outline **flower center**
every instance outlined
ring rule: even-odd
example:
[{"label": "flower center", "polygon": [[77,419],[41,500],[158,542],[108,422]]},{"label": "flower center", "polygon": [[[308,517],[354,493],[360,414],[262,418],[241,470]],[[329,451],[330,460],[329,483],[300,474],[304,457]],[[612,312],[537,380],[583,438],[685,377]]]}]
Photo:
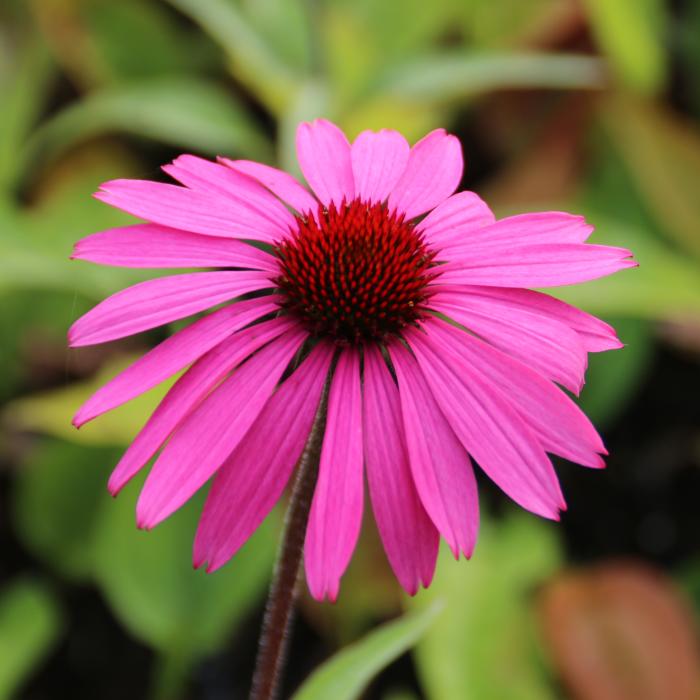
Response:
[{"label": "flower center", "polygon": [[422,316],[421,304],[428,298],[427,285],[434,276],[431,269],[435,253],[429,250],[414,225],[381,204],[369,204],[356,199],[337,208],[333,203],[326,209],[320,206],[316,217],[297,218],[298,229],[276,247],[281,273],[275,281],[284,300],[282,305],[289,312],[299,317],[313,335],[327,337],[344,344],[357,344],[368,341],[379,341],[400,333],[402,329]]}]

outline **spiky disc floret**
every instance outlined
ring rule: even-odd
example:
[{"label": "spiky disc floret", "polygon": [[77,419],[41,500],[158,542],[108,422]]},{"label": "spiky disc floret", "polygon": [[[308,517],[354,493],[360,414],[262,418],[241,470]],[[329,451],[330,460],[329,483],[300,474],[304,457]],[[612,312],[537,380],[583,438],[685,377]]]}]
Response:
[{"label": "spiky disc floret", "polygon": [[351,344],[382,340],[394,335],[423,315],[421,306],[427,297],[427,285],[434,275],[431,271],[435,254],[429,250],[412,223],[405,221],[403,216],[387,210],[386,206],[355,200],[337,207],[332,203],[327,210],[320,206],[316,215],[297,219],[298,229],[276,247],[282,274],[275,280],[282,295],[284,308],[301,319],[313,335]]}]

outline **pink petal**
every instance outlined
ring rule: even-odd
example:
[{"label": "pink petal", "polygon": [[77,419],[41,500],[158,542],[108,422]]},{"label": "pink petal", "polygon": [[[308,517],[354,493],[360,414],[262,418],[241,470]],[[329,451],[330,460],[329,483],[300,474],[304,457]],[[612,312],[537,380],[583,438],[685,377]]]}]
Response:
[{"label": "pink petal", "polygon": [[73,418],[73,423],[77,428],[99,415],[116,407],[147,391],[196,360],[233,333],[263,316],[279,309],[279,305],[268,297],[245,301],[222,308],[182,329],[152,349],[102,387],[85,402]]},{"label": "pink petal", "polygon": [[499,299],[481,294],[477,291],[469,294],[449,292],[440,292],[431,297],[428,303],[431,308],[452,319],[504,351],[521,360],[546,377],[558,382],[575,393],[579,393],[584,383],[584,376],[587,365],[587,354],[578,334],[568,326],[551,317],[531,312],[525,308],[512,306]]},{"label": "pink petal", "polygon": [[191,412],[232,369],[254,352],[292,327],[293,323],[285,319],[278,318],[251,327],[234,334],[204,355],[174,384],[128,448],[113,472],[108,483],[109,490],[114,496],[147,463],[172,433]]},{"label": "pink petal", "polygon": [[223,272],[201,272],[177,275],[149,280],[129,287],[107,298],[75,322],[68,332],[70,346],[75,347],[101,343],[138,333],[191,315],[246,293],[274,286],[265,273],[256,271],[227,271]]},{"label": "pink petal", "polygon": [[562,212],[549,211],[545,212],[521,214],[505,218],[472,232],[471,236],[453,242],[450,251],[450,256],[471,259],[474,247],[485,248],[507,249],[511,246],[519,246],[545,244],[583,244],[595,228],[585,222],[584,217]]},{"label": "pink petal", "polygon": [[281,170],[262,164],[246,160],[230,160],[226,158],[218,158],[221,163],[236,170],[256,179],[280,199],[288,204],[300,214],[306,214],[310,212],[316,212],[318,208],[318,201],[291,175]]},{"label": "pink petal", "polygon": [[430,336],[451,352],[458,371],[463,371],[464,366],[469,366],[480,375],[484,383],[491,385],[491,390],[510,400],[538,437],[544,449],[583,465],[593,467],[603,467],[604,463],[598,453],[607,454],[601,438],[586,416],[567,395],[530,368],[476,338],[441,321],[435,319],[427,327]]},{"label": "pink petal", "polygon": [[430,584],[435,569],[439,540],[438,533],[422,505],[414,484],[406,449],[399,393],[378,348],[367,346],[364,355],[363,425],[365,448],[365,459],[371,500],[380,535],[390,563],[400,583],[410,595],[415,595],[421,584],[426,587]]},{"label": "pink petal", "polygon": [[139,268],[217,267],[237,267],[277,272],[280,267],[273,256],[241,241],[191,233],[153,224],[138,224],[130,226],[115,228],[99,232],[86,237],[77,242],[71,258],[84,260],[106,265]]},{"label": "pink petal", "polygon": [[296,225],[293,216],[277,198],[253,178],[223,165],[190,155],[181,155],[170,164],[162,167],[169,175],[191,189],[207,193],[220,193],[222,203],[226,206],[234,206],[242,208],[246,213],[252,212],[276,226],[283,232]]},{"label": "pink petal", "polygon": [[475,294],[484,297],[489,297],[514,310],[523,310],[549,317],[568,326],[578,334],[586,352],[598,352],[622,348],[623,344],[619,340],[614,328],[600,319],[560,300],[540,292],[524,289],[473,286],[467,285],[446,285],[439,290],[467,295]]},{"label": "pink petal", "polygon": [[189,414],[167,444],[151,470],[142,490],[137,505],[137,520],[140,527],[150,529],[166,518],[188,500],[219,468],[240,442],[263,408],[287,366],[306,336],[306,331],[294,328],[272,342],[244,363]]},{"label": "pink petal", "polygon": [[475,248],[471,260],[464,257],[452,261],[441,267],[440,284],[446,283],[509,287],[541,287],[567,285],[596,279],[630,267],[636,267],[638,263],[628,259],[633,253],[623,248],[586,244],[537,244],[488,249]]},{"label": "pink petal", "polygon": [[484,201],[473,192],[463,191],[453,195],[442,202],[432,211],[425,218],[420,224],[419,229],[423,232],[428,243],[438,248],[465,243],[470,240],[470,236],[475,231],[495,222],[495,217]]},{"label": "pink petal", "polygon": [[558,519],[558,511],[565,508],[563,497],[552,465],[536,436],[510,402],[490,389],[481,376],[471,367],[460,364],[457,372],[452,356],[430,337],[418,331],[410,330],[406,335],[434,397],[462,444],[492,480],[512,499],[528,510],[548,518]]},{"label": "pink petal", "polygon": [[345,135],[335,124],[323,119],[317,119],[309,123],[305,122],[300,124],[297,130],[296,143],[298,160],[304,177],[320,201],[327,206],[332,202],[338,206],[344,201],[349,202],[355,197],[355,190],[350,151],[350,145]]},{"label": "pink petal", "polygon": [[478,492],[471,461],[435,401],[415,360],[401,343],[394,343],[388,348],[399,382],[399,389],[406,443],[414,481],[423,505],[437,528],[447,542],[457,559],[462,551],[467,558],[471,556],[475,545],[479,522]]},{"label": "pink petal", "polygon": [[100,190],[94,195],[97,199],[145,220],[158,224],[205,235],[256,240],[273,243],[286,234],[287,230],[263,217],[250,208],[242,206],[234,201],[214,192],[204,192],[169,184],[139,180],[113,180],[102,185]]},{"label": "pink petal", "polygon": [[405,214],[407,219],[412,219],[432,209],[452,195],[461,180],[463,171],[463,161],[461,147],[457,138],[448,134],[442,129],[437,129],[428,134],[414,145],[410,152],[406,169],[389,197],[389,208]]},{"label": "pink petal", "polygon": [[360,358],[357,350],[348,347],[340,355],[330,391],[326,427],[321,454],[318,479],[312,503],[304,548],[306,576],[311,594],[318,600],[328,599],[334,601],[337,597],[341,577],[349,562],[360,531],[363,506],[363,462],[360,372]]},{"label": "pink petal", "polygon": [[271,398],[242,441],[224,463],[216,476],[206,502],[194,543],[194,564],[198,567],[208,560],[208,571],[216,570],[230,559],[257,528],[279,499],[302,452],[310,432],[334,350],[332,346],[326,343],[317,345],[308,357],[281,386]]},{"label": "pink petal", "polygon": [[372,203],[385,201],[405,170],[408,160],[410,148],[404,137],[397,131],[383,129],[378,132],[364,131],[358,135],[351,147],[351,156],[355,185],[355,196]]}]

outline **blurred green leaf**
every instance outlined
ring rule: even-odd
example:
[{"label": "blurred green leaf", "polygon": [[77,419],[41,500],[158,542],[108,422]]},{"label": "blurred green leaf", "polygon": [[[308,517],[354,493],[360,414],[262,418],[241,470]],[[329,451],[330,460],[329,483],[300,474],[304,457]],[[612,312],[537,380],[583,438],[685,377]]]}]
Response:
[{"label": "blurred green leaf", "polygon": [[133,634],[165,655],[188,663],[214,651],[264,596],[276,548],[276,519],[270,517],[225,568],[213,574],[192,570],[191,547],[203,501],[201,494],[153,531],[147,533],[136,529],[134,519],[136,489],[132,485],[103,511],[95,542],[96,575],[104,595],[117,616]]},{"label": "blurred green leaf", "polygon": [[436,601],[426,609],[408,614],[397,620],[387,623],[375,630],[359,641],[343,649],[317,669],[294,695],[292,700],[353,700],[359,697],[374,676],[408,650],[425,634],[444,607],[440,602]]},{"label": "blurred green leaf", "polygon": [[244,106],[229,91],[203,80],[181,76],[176,78],[158,78],[96,91],[79,101],[68,106],[36,131],[28,147],[28,158],[54,158],[75,144],[105,132],[124,132],[212,155],[227,154],[268,161],[271,154],[270,144]]},{"label": "blurred green leaf", "polygon": [[660,229],[686,250],[700,256],[700,179],[700,136],[697,130],[674,115],[652,104],[620,98],[608,101],[603,112],[606,129],[625,163],[628,174],[638,189],[640,197],[653,215]]},{"label": "blurred green leaf", "polygon": [[112,360],[103,366],[97,376],[85,382],[74,383],[63,388],[53,389],[12,401],[3,409],[3,417],[10,423],[20,429],[42,433],[84,445],[107,446],[122,446],[130,443],[175,380],[170,379],[142,395],[86,424],[79,430],[75,429],[70,422],[77,409],[98,389],[137,358],[123,356]]},{"label": "blurred green leaf", "polygon": [[470,0],[470,2],[459,2],[455,3],[468,40],[477,47],[494,48],[525,45],[529,40],[538,38],[539,33],[554,30],[557,26],[566,30],[568,26],[567,19],[577,12],[576,0],[530,0],[526,3],[519,0]]},{"label": "blurred green leaf", "polygon": [[422,609],[436,599],[445,600],[446,612],[430,628],[417,645],[415,653],[423,688],[430,700],[451,700],[455,698],[477,698],[481,700],[548,700],[555,697],[539,664],[531,605],[532,590],[556,570],[561,560],[555,525],[538,519],[534,515],[518,512],[497,523],[483,522],[474,560],[455,562],[445,547],[441,551],[434,580],[430,587],[410,601],[410,607]]},{"label": "blurred green leaf", "polygon": [[16,290],[2,293],[0,305],[0,327],[6,329],[0,348],[0,365],[4,369],[0,374],[0,403],[12,397],[21,386],[24,390],[41,382],[54,381],[66,376],[66,328],[72,318],[87,311],[89,307],[83,300],[77,299],[73,293],[43,292],[35,290]]},{"label": "blurred green leaf", "polygon": [[667,56],[663,41],[667,26],[666,17],[666,3],[662,0],[585,0],[590,22],[599,44],[604,53],[608,56],[614,69],[624,86],[642,94],[654,94],[660,91],[665,84],[667,69]]},{"label": "blurred green leaf", "polygon": [[231,61],[234,75],[249,87],[274,113],[281,113],[290,99],[295,94],[300,77],[276,51],[274,46],[269,45],[253,27],[233,0],[166,0],[172,5],[201,25],[204,30],[223,47]]},{"label": "blurred green leaf", "polygon": [[274,48],[284,62],[291,66],[300,74],[308,74],[312,67],[312,52],[313,42],[317,39],[316,32],[312,31],[309,8],[311,3],[294,0],[242,0],[243,8],[250,21],[267,45]]},{"label": "blurred green leaf", "polygon": [[578,402],[583,410],[598,427],[608,424],[616,418],[634,397],[635,392],[648,372],[654,355],[654,346],[652,333],[647,323],[633,319],[607,319],[615,328],[625,347],[618,351],[590,354],[585,386]]},{"label": "blurred green leaf", "polygon": [[444,33],[452,29],[452,10],[453,0],[434,0],[430,3],[420,0],[383,0],[379,2],[372,0],[341,0],[341,4],[352,9],[362,20],[361,30],[372,38],[374,44],[379,50],[379,62],[376,67],[394,62],[434,43]]},{"label": "blurred green leaf", "polygon": [[213,57],[209,49],[212,45],[198,31],[186,31],[177,20],[177,16],[165,5],[147,0],[81,0],[77,6],[86,34],[86,40],[90,42],[95,62],[100,62],[104,77],[111,82],[136,80],[148,77],[169,74],[175,75],[207,68]]},{"label": "blurred green leaf", "polygon": [[0,190],[8,190],[16,184],[17,167],[24,140],[37,119],[45,101],[48,85],[54,74],[53,65],[45,45],[37,38],[27,39],[11,69],[3,73],[0,82],[0,91],[3,95],[0,113]]},{"label": "blurred green leaf", "polygon": [[382,696],[382,700],[419,700],[418,695],[411,691],[402,689],[400,690],[391,690]]},{"label": "blurred green leaf", "polygon": [[700,557],[696,555],[689,560],[682,563],[680,568],[676,573],[675,578],[682,588],[692,601],[696,610],[700,611]]},{"label": "blurred green leaf", "polygon": [[117,461],[120,452],[114,450],[92,449],[56,440],[43,440],[29,455],[18,472],[13,501],[13,518],[17,531],[25,544],[32,552],[65,576],[76,579],[86,579],[93,574],[93,551],[92,542],[98,515],[102,507],[112,505],[106,487],[108,471]]},{"label": "blurred green leaf", "polygon": [[529,88],[582,89],[601,89],[604,85],[604,76],[601,62],[597,59],[582,55],[568,54],[508,53],[466,53],[462,51],[427,56],[404,63],[383,73],[372,87],[374,92],[393,98],[401,99],[445,101],[473,97],[481,93],[499,89]]},{"label": "blurred green leaf", "polygon": [[51,595],[39,584],[30,580],[19,580],[8,585],[0,592],[0,700],[9,700],[14,697],[17,689],[48,653],[59,635],[61,623],[59,611]]}]

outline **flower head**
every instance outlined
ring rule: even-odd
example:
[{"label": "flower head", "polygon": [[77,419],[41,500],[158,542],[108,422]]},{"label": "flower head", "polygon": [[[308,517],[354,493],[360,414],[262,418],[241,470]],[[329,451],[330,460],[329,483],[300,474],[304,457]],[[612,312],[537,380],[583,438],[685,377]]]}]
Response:
[{"label": "flower head", "polygon": [[397,131],[363,132],[351,145],[335,124],[319,120],[300,125],[297,135],[298,160],[310,190],[282,171],[250,161],[220,159],[217,164],[185,154],[163,169],[181,185],[131,180],[105,182],[96,197],[149,222],[93,234],[77,243],[73,257],[107,265],[154,268],[220,268],[159,278],[132,286],[108,298],[76,322],[68,334],[73,347],[110,341],[224,305],[171,336],[113,379],[86,402],[74,418],[76,427],[131,399],[188,366],[123,455],[108,484],[115,494],[158,452],[137,504],[138,525],[153,528],[214,477],[195,539],[194,561],[212,571],[228,561],[268,514],[284,490],[305,445],[329,371],[333,369],[320,465],[305,542],[306,579],[314,597],[335,599],[360,531],[365,473],[372,506],[388,559],[403,587],[412,594],[432,580],[440,534],[456,554],[472,555],[478,528],[478,500],[472,460],[513,500],[534,513],[555,520],[565,505],[548,452],[590,467],[602,467],[605,449],[592,424],[557,384],[575,393],[582,387],[588,353],[622,347],[611,326],[550,296],[526,288],[581,283],[634,265],[627,250],[585,243],[592,230],[581,217],[555,211],[496,219],[486,204],[472,192],[456,193],[464,168],[459,141],[436,129],[411,147]]}]

